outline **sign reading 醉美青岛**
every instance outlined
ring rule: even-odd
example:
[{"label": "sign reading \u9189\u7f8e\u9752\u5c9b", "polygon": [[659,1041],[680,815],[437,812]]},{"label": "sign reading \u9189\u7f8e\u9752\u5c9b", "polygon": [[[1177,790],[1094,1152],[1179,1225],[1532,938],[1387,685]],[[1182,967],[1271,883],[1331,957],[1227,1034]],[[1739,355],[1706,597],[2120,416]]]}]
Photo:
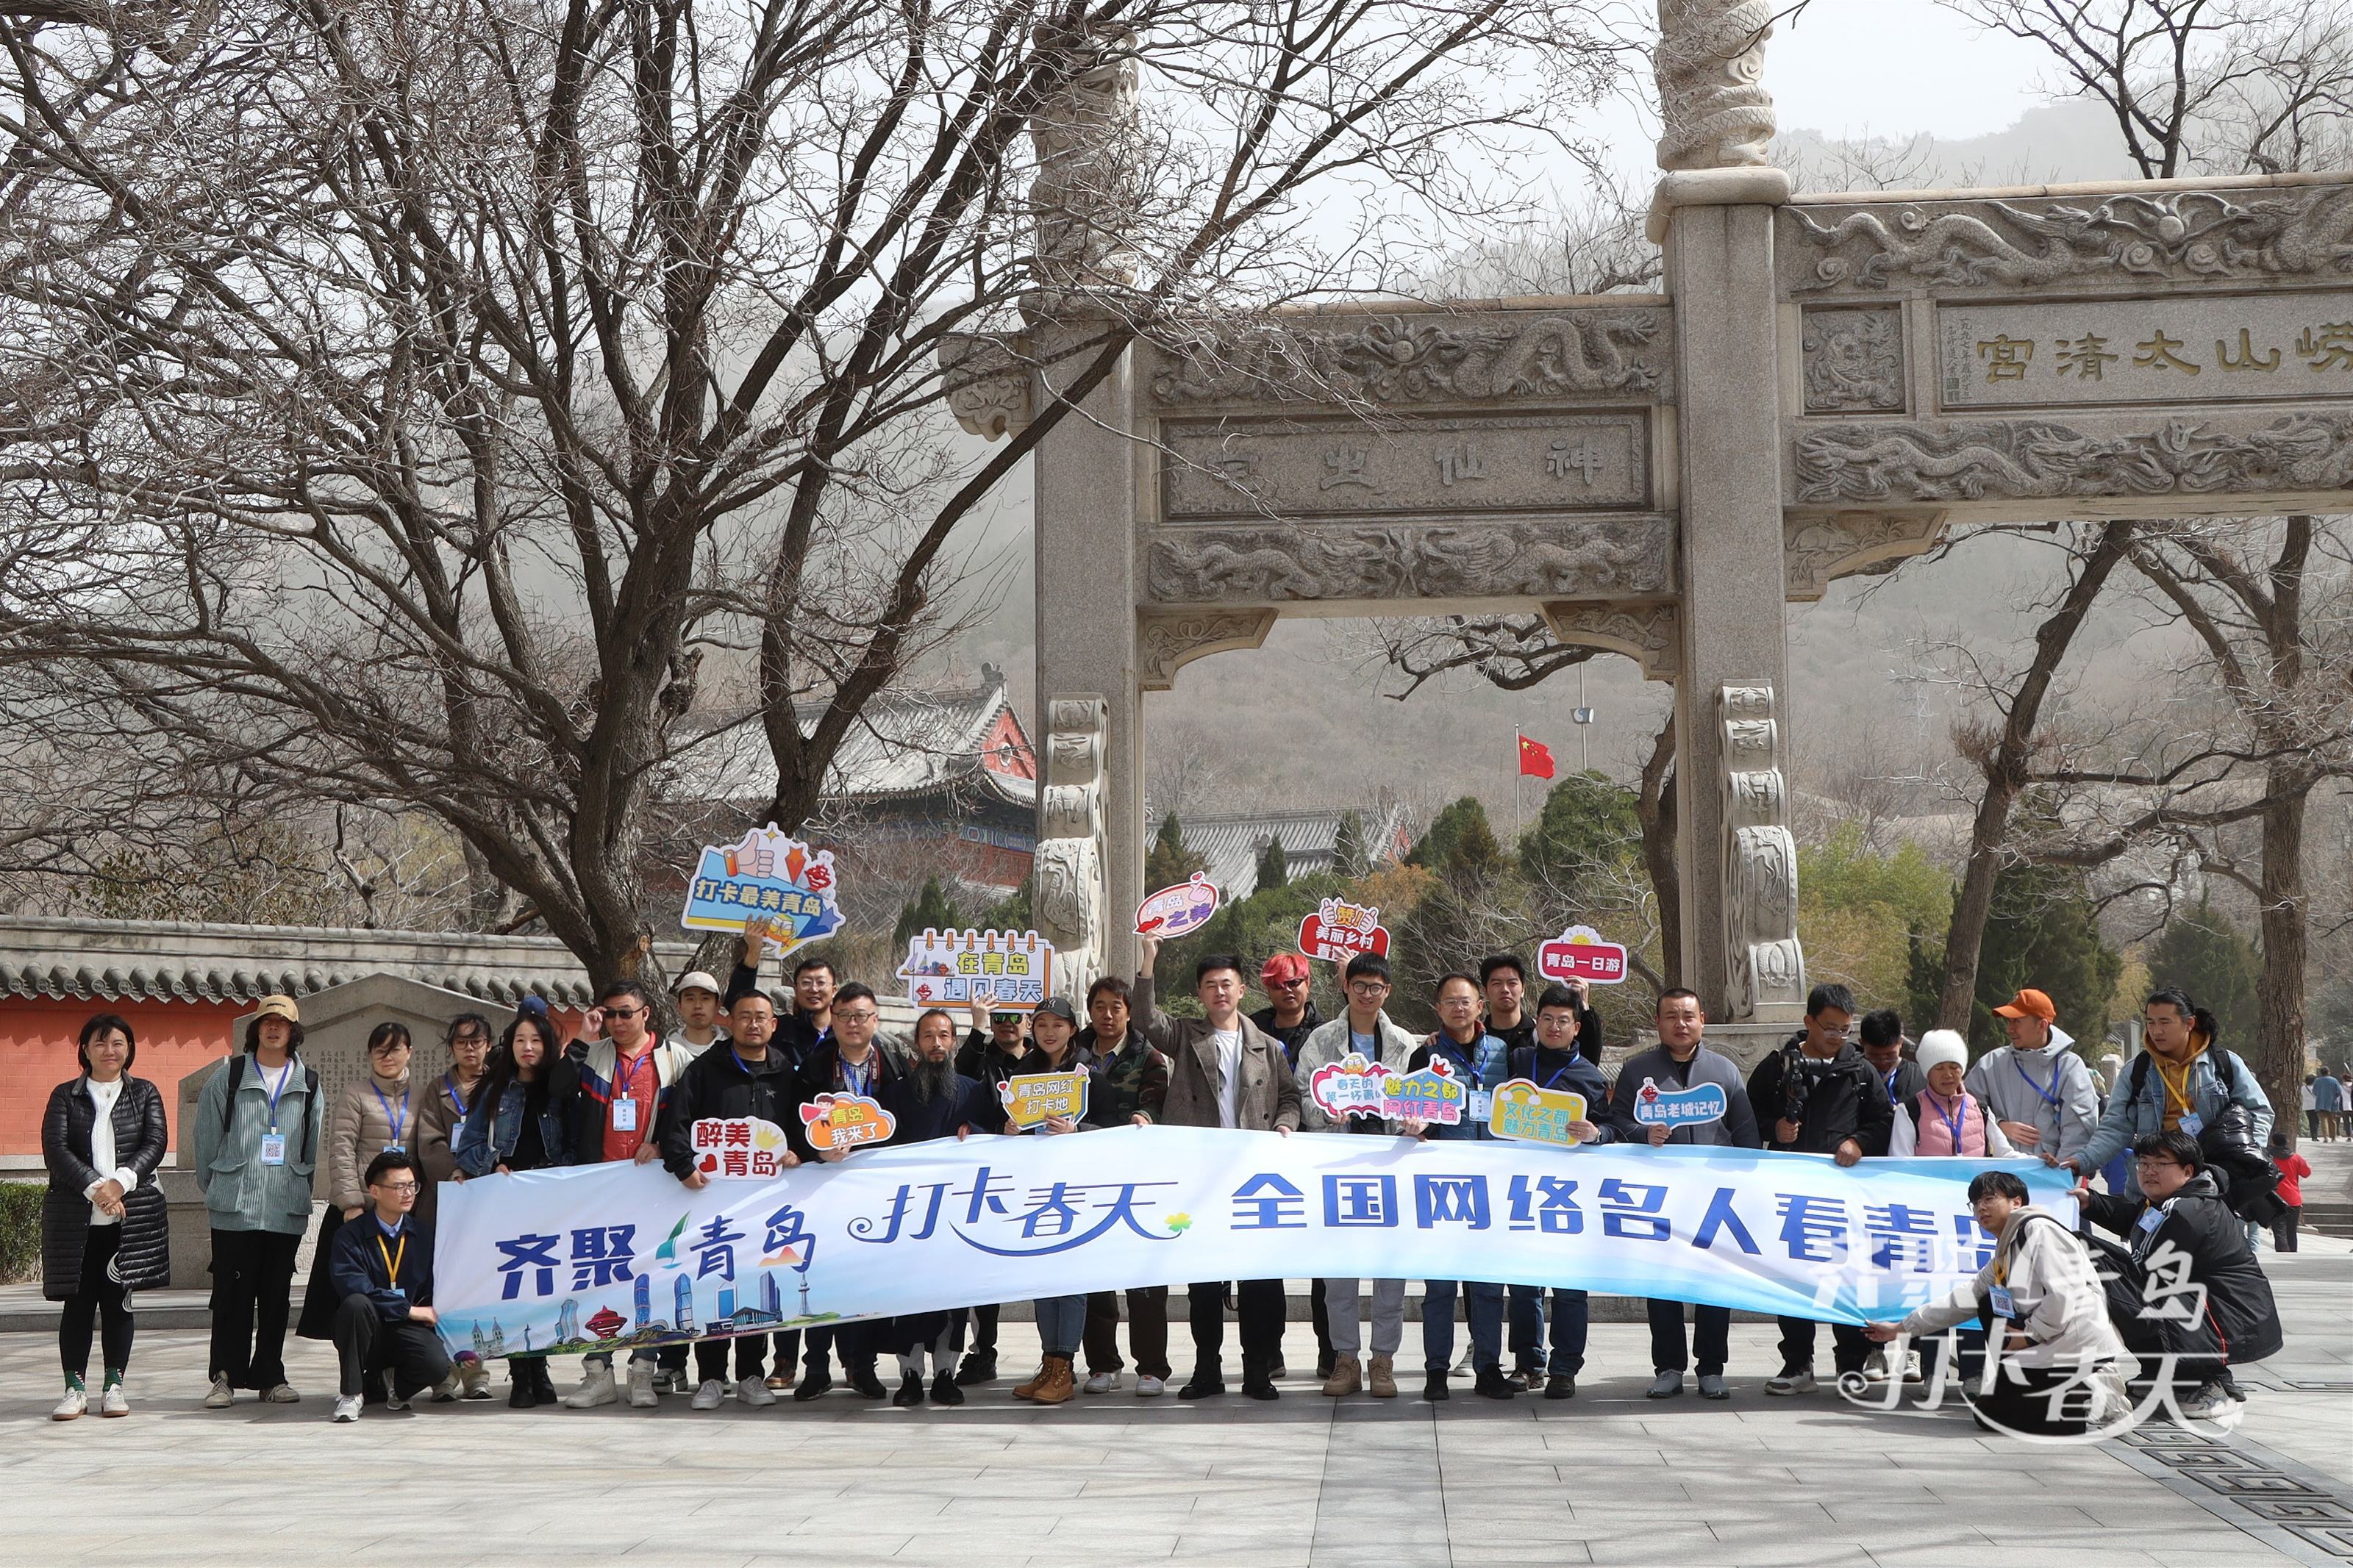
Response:
[{"label": "sign reading \u9189\u7f8e\u9752\u5c9b", "polygon": [[681,919],[682,928],[692,931],[744,931],[756,922],[765,933],[767,952],[779,955],[800,944],[834,933],[843,923],[838,902],[839,886],[831,851],[813,849],[771,825],[748,831],[739,844],[702,848]]},{"label": "sign reading \u9189\u7f8e\u9752\u5c9b", "polygon": [[974,1001],[976,991],[988,994],[988,1005],[997,1011],[1031,1011],[1052,993],[1054,945],[1037,932],[926,931],[908,940],[907,955],[897,973],[906,984],[909,1001],[919,1007],[944,1006]]},{"label": "sign reading \u9189\u7f8e\u9752\u5c9b", "polygon": [[1338,898],[1324,898],[1318,909],[1304,915],[1298,934],[1298,946],[1308,957],[1342,964],[1361,953],[1388,954],[1391,933],[1381,924],[1377,906],[1358,906]]},{"label": "sign reading \u9189\u7f8e\u9752\u5c9b", "polygon": [[691,1147],[695,1169],[712,1179],[763,1180],[775,1178],[786,1168],[784,1158],[789,1148],[785,1131],[774,1123],[758,1118],[708,1118],[696,1121],[691,1128]]},{"label": "sign reading \u9189\u7f8e\u9752\u5c9b", "polygon": [[998,1097],[1013,1127],[1026,1131],[1057,1117],[1078,1121],[1086,1113],[1089,1074],[1082,1069],[1067,1072],[1027,1074],[1011,1077],[998,1086]]},{"label": "sign reading \u9189\u7f8e\u9752\u5c9b", "polygon": [[1219,889],[1202,872],[1194,872],[1187,881],[1162,889],[1145,898],[1135,911],[1134,934],[1169,940],[1187,935],[1206,924],[1219,905]]},{"label": "sign reading \u9189\u7f8e\u9752\u5c9b", "polygon": [[1682,1089],[1662,1089],[1647,1076],[1634,1097],[1634,1119],[1640,1125],[1674,1128],[1704,1124],[1722,1120],[1728,1110],[1728,1100],[1722,1087],[1706,1083]]},{"label": "sign reading \u9189\u7f8e\u9752\u5c9b", "polygon": [[819,1151],[845,1151],[887,1141],[895,1130],[895,1116],[874,1099],[858,1095],[823,1093],[799,1107],[806,1138]]},{"label": "sign reading \u9189\u7f8e\u9752\u5c9b", "polygon": [[1571,1127],[1587,1120],[1587,1106],[1584,1095],[1573,1091],[1544,1089],[1526,1079],[1515,1079],[1500,1085],[1493,1093],[1489,1126],[1497,1139],[1574,1146],[1579,1142]]},{"label": "sign reading \u9189\u7f8e\u9752\u5c9b", "polygon": [[1627,950],[1620,944],[1608,942],[1592,927],[1572,924],[1559,937],[1541,943],[1537,952],[1537,969],[1544,979],[1554,981],[1581,980],[1590,984],[1622,984],[1628,973]]}]

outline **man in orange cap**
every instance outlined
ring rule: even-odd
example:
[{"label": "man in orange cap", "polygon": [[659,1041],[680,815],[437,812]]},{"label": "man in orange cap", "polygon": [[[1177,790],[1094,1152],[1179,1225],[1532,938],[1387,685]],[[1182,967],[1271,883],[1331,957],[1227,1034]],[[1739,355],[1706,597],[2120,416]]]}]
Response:
[{"label": "man in orange cap", "polygon": [[2010,1003],[1992,1010],[2004,1022],[2010,1043],[1984,1055],[1967,1075],[1966,1088],[1978,1097],[2016,1149],[2063,1162],[2082,1151],[2090,1142],[2100,1120],[2101,1100],[2091,1069],[2073,1052],[2073,1039],[2055,1025],[2056,1010],[2052,999],[2040,989],[2021,989]]}]

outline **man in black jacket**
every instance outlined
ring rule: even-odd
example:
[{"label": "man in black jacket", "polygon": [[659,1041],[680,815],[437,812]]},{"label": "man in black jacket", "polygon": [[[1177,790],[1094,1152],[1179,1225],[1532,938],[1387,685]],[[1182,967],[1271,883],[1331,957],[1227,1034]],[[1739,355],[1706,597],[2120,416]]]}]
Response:
[{"label": "man in black jacket", "polygon": [[[903,1074],[877,1037],[880,1023],[879,1004],[871,989],[853,981],[832,994],[829,1002],[829,1046],[822,1044],[800,1062],[794,1089],[794,1106],[785,1126],[801,1160],[843,1158],[839,1152],[816,1150],[807,1141],[798,1108],[825,1094],[862,1096],[888,1104]],[[811,1329],[807,1331],[803,1378],[794,1391],[795,1401],[812,1401],[832,1387],[828,1358],[838,1344],[847,1382],[860,1396],[880,1400],[887,1395],[875,1373],[875,1338],[871,1323],[850,1323],[837,1329]],[[790,1353],[780,1342],[779,1359]]]},{"label": "man in black jacket", "polygon": [[[1758,1064],[1748,1082],[1748,1097],[1770,1149],[1831,1155],[1840,1166],[1852,1167],[1874,1148],[1883,1153],[1888,1144],[1893,1112],[1883,1081],[1848,1038],[1854,1014],[1853,997],[1843,985],[1813,987],[1807,1004],[1806,1028]],[[1810,1319],[1780,1317],[1782,1371],[1765,1384],[1767,1394],[1786,1395],[1813,1392],[1818,1386],[1811,1369],[1817,1324]],[[1833,1324],[1835,1370],[1861,1373],[1871,1352],[1870,1342],[1858,1326]]]},{"label": "man in black jacket", "polygon": [[[1548,986],[1536,1006],[1534,1043],[1511,1052],[1510,1076],[1533,1081],[1540,1089],[1575,1092],[1585,1098],[1585,1127],[1577,1133],[1583,1144],[1600,1144],[1614,1141],[1608,1119],[1609,1089],[1599,1068],[1582,1054],[1579,1035],[1583,1011],[1578,996],[1564,984]],[[1543,1342],[1543,1287],[1513,1285],[1508,1291],[1516,1367],[1511,1382],[1525,1389],[1542,1380],[1546,1399],[1574,1398],[1576,1374],[1581,1371],[1588,1339],[1589,1306],[1588,1291],[1556,1288],[1552,1290],[1549,1358]]]},{"label": "man in black jacket", "polygon": [[[755,989],[736,997],[728,1016],[728,1036],[695,1058],[674,1087],[663,1114],[659,1133],[664,1167],[691,1191],[708,1185],[710,1179],[699,1167],[692,1139],[695,1121],[756,1118],[782,1127],[798,1121],[795,1066],[773,1043],[778,1020],[771,999]],[[765,1333],[733,1337],[735,1393],[741,1404],[759,1408],[775,1403],[763,1373],[770,1340]],[[693,1344],[698,1385],[690,1405],[700,1412],[718,1409],[727,1392],[728,1340],[704,1338]],[[787,1166],[800,1162],[788,1147],[783,1158]]]},{"label": "man in black jacket", "polygon": [[341,1364],[340,1392],[331,1418],[337,1423],[355,1422],[363,1410],[363,1388],[369,1375],[391,1373],[387,1408],[399,1409],[449,1377],[451,1363],[439,1338],[432,1303],[432,1235],[410,1217],[422,1181],[417,1162],[404,1151],[388,1149],[371,1161],[364,1178],[372,1208],[367,1218],[343,1226],[333,1240],[328,1276],[340,1300],[333,1337]]}]

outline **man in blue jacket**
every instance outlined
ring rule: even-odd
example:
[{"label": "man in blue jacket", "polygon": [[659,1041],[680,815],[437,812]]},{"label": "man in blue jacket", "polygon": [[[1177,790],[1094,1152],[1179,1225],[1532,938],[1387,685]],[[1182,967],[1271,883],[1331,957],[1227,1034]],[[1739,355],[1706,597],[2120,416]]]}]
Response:
[{"label": "man in blue jacket", "polygon": [[[1404,1135],[1433,1140],[1491,1139],[1488,1117],[1493,1091],[1511,1077],[1507,1043],[1484,1030],[1481,1018],[1482,990],[1477,981],[1465,973],[1451,973],[1440,980],[1434,1003],[1442,1026],[1409,1058],[1409,1073],[1444,1060],[1467,1091],[1462,1121],[1452,1125],[1406,1121],[1399,1125]],[[1517,1393],[1500,1368],[1506,1289],[1502,1283],[1472,1282],[1465,1289],[1477,1394],[1505,1400]],[[1427,1401],[1449,1399],[1448,1379],[1454,1344],[1456,1280],[1425,1280],[1423,1327]]]},{"label": "man in blue jacket", "polygon": [[[1575,990],[1556,984],[1546,990],[1536,1006],[1534,1043],[1511,1053],[1510,1077],[1532,1080],[1540,1089],[1574,1092],[1583,1096],[1588,1114],[1570,1128],[1581,1145],[1609,1143],[1614,1135],[1607,1119],[1608,1086],[1598,1067],[1583,1054],[1585,1011]],[[1582,1370],[1589,1327],[1588,1293],[1583,1289],[1552,1289],[1549,1358],[1545,1355],[1540,1333],[1530,1331],[1512,1384],[1515,1387],[1544,1378],[1546,1399],[1574,1398],[1576,1374]],[[1509,1289],[1515,1313],[1525,1309],[1531,1331],[1541,1328],[1545,1287],[1514,1285]]]},{"label": "man in blue jacket", "polygon": [[432,1300],[432,1237],[410,1217],[421,1184],[418,1165],[404,1150],[389,1149],[377,1155],[365,1171],[364,1184],[373,1207],[368,1220],[343,1226],[333,1240],[329,1278],[340,1300],[333,1336],[341,1364],[340,1392],[331,1418],[337,1423],[355,1422],[363,1412],[363,1387],[371,1373],[391,1373],[387,1408],[403,1409],[420,1393],[441,1384],[450,1375],[451,1363],[439,1339]]}]

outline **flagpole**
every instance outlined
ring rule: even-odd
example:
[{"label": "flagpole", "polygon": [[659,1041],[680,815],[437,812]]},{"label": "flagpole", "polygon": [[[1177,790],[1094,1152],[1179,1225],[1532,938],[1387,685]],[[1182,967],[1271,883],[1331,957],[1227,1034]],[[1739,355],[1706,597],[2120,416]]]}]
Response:
[{"label": "flagpole", "polygon": [[1523,735],[1515,725],[1515,742],[1514,750],[1515,809],[1514,843],[1515,847],[1524,830],[1524,786],[1525,768],[1523,753]]}]

